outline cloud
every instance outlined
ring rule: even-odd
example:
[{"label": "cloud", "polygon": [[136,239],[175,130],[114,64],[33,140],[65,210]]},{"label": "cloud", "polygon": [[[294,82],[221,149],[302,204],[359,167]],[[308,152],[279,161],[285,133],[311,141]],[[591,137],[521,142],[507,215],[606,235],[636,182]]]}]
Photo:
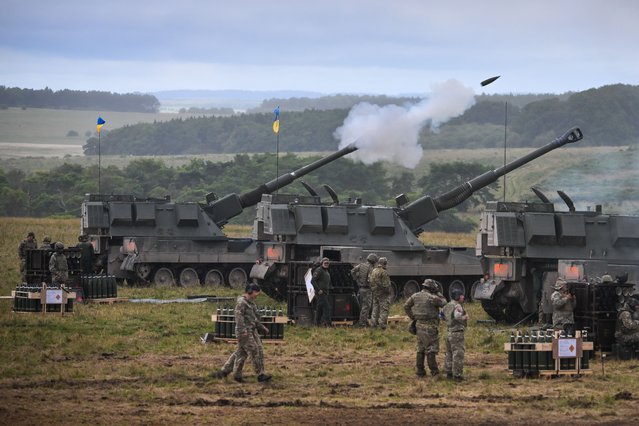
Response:
[{"label": "cloud", "polygon": [[416,104],[403,106],[393,105],[379,106],[366,103],[357,104],[351,109],[342,126],[335,131],[335,137],[340,140],[340,149],[354,142],[360,149],[354,153],[353,157],[362,160],[366,165],[382,160],[394,162],[409,168],[415,168],[422,156],[423,150],[418,140],[420,131],[427,124],[434,130],[442,123],[462,113],[476,102],[473,90],[454,80],[449,80],[443,83],[434,85],[428,98]]}]

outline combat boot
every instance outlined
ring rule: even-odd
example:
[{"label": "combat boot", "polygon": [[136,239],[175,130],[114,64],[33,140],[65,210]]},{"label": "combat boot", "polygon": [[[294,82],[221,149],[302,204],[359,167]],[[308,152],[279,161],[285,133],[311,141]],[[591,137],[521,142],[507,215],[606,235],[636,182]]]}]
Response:
[{"label": "combat boot", "polygon": [[243,383],[244,382],[244,378],[243,380],[242,376],[234,376],[233,380],[234,380],[239,383]]},{"label": "combat boot", "polygon": [[258,374],[257,381],[260,382],[267,382],[271,380],[272,376],[267,374],[260,374],[259,376]]},{"label": "combat boot", "polygon": [[416,376],[420,378],[425,376],[426,374],[424,364],[425,358],[425,354],[422,352],[417,352],[416,359]]},{"label": "combat boot", "polygon": [[446,378],[449,379],[453,379],[453,375],[452,372],[447,372],[446,374]]},{"label": "combat boot", "polygon": [[213,377],[217,379],[222,379],[228,376],[229,373],[222,370],[219,370],[211,374],[211,377]]},{"label": "combat boot", "polygon": [[435,376],[439,374],[438,366],[437,364],[436,357],[436,353],[428,353],[427,356],[427,361],[431,374],[431,376]]}]

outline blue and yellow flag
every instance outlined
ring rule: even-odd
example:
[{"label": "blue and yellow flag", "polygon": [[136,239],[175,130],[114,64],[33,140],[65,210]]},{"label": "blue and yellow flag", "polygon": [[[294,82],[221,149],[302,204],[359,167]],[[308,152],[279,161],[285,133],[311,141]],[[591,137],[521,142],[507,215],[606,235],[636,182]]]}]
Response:
[{"label": "blue and yellow flag", "polygon": [[98,117],[97,122],[96,129],[97,127],[97,132],[100,133],[102,127],[106,122],[105,120],[100,117]]},{"label": "blue and yellow flag", "polygon": [[274,133],[278,134],[279,132],[279,118],[280,110],[279,106],[274,109],[275,118],[274,116],[273,129]]}]

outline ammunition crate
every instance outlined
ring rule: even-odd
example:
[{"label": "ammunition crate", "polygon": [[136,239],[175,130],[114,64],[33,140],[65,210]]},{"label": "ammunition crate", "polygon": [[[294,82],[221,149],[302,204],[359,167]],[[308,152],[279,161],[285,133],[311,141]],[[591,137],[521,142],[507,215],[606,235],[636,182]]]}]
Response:
[{"label": "ammunition crate", "polygon": [[20,285],[11,293],[14,301],[13,311],[22,313],[24,312],[33,313],[37,312],[46,313],[68,313],[73,312],[73,303],[76,297],[75,293],[70,291],[66,288],[47,286],[45,285],[41,287],[26,285]]},{"label": "ammunition crate", "polygon": [[[284,337],[284,325],[288,323],[288,317],[281,315],[281,310],[262,308],[258,308],[260,315],[260,320],[261,324],[268,328],[269,331],[267,335],[258,330],[262,340],[282,340]],[[215,324],[215,328],[214,337],[222,339],[235,339],[235,320],[233,308],[218,308],[216,314],[212,314],[212,320]]]}]

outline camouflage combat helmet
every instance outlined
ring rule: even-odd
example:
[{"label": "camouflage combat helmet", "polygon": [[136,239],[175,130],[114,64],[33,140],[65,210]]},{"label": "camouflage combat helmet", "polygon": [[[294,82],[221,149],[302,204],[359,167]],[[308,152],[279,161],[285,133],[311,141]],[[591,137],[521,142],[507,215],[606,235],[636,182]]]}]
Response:
[{"label": "camouflage combat helmet", "polygon": [[567,281],[562,278],[558,278],[553,288],[556,290],[560,290],[566,286],[567,282]]},{"label": "camouflage combat helmet", "polygon": [[51,242],[51,237],[47,235],[45,235],[43,239],[43,243],[46,243],[50,244]]},{"label": "camouflage combat helmet", "polygon": [[370,253],[367,257],[366,260],[370,263],[375,264],[379,260],[378,256],[374,253]]},{"label": "camouflage combat helmet", "polygon": [[611,283],[613,282],[613,278],[608,274],[606,274],[601,277],[601,282],[604,283]]},{"label": "camouflage combat helmet", "polygon": [[378,265],[382,266],[386,266],[388,262],[386,257],[380,257],[378,260]]},{"label": "camouflage combat helmet", "polygon": [[55,250],[63,250],[64,248],[64,244],[61,242],[56,242],[55,245]]},{"label": "camouflage combat helmet", "polygon": [[464,294],[463,293],[462,291],[458,289],[455,289],[451,291],[451,299],[456,300],[454,301],[459,301],[460,296]]},{"label": "camouflage combat helmet", "polygon": [[422,287],[427,290],[434,293],[439,291],[439,287],[435,281],[431,279],[425,279],[423,283],[422,282]]}]

